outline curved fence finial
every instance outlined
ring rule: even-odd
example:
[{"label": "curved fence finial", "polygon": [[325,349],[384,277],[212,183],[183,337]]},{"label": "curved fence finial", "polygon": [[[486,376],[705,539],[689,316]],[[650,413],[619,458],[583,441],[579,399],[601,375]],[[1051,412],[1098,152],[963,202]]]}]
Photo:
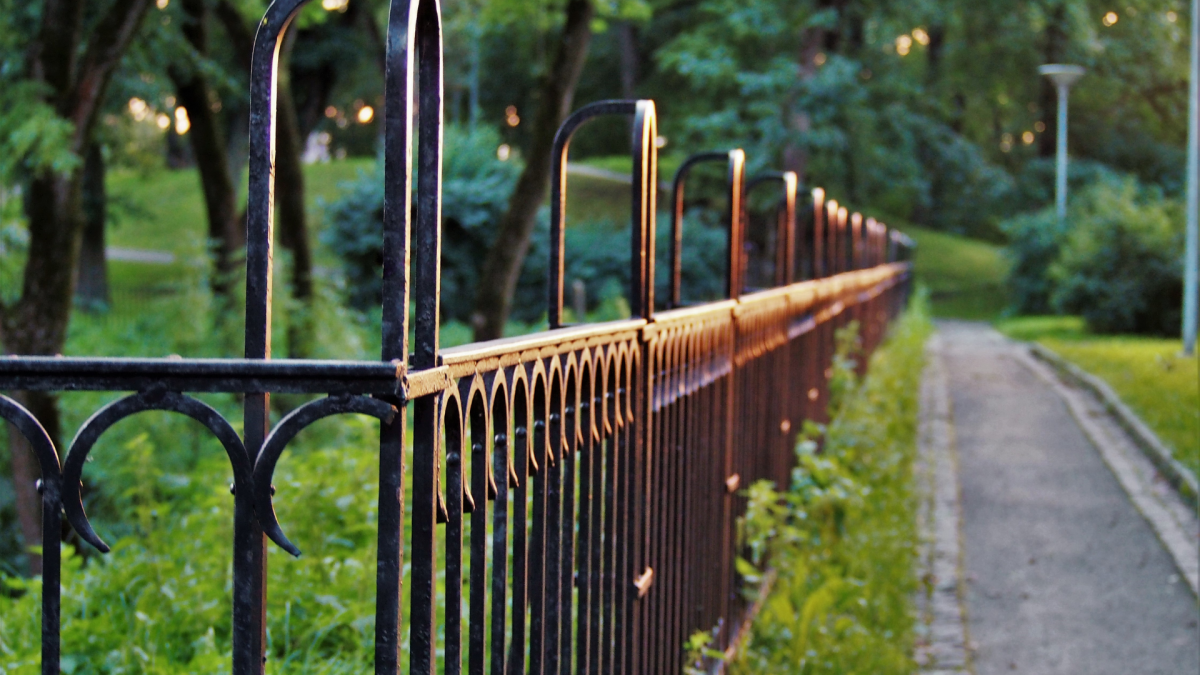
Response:
[{"label": "curved fence finial", "polygon": [[728,168],[726,182],[729,200],[728,219],[726,223],[729,251],[726,284],[726,298],[733,298],[738,276],[737,267],[741,256],[733,254],[735,249],[740,247],[738,232],[744,181],[744,154],[741,149],[729,151],[714,151],[698,153],[688,157],[677,170],[672,183],[673,189],[672,195],[673,203],[669,257],[668,308],[675,308],[681,306],[682,246],[682,223],[684,215],[686,179],[692,168],[699,164],[709,162],[727,162]]},{"label": "curved fence finial", "polygon": [[630,305],[633,316],[648,318],[653,314],[654,288],[654,274],[653,270],[657,176],[657,119],[653,100],[608,100],[593,103],[576,110],[561,125],[555,135],[552,154],[551,211],[548,317],[551,329],[562,327],[565,250],[565,232],[567,161],[569,146],[573,134],[587,121],[604,115],[625,115],[634,117],[631,145],[633,159],[632,206],[631,277]]},{"label": "curved fence finial", "polygon": [[778,287],[791,283],[794,277],[794,271],[796,228],[796,194],[798,182],[796,173],[788,170],[787,172],[766,172],[758,175],[748,181],[745,194],[749,195],[757,186],[770,182],[778,183],[783,187],[782,208],[777,215],[776,226],[774,273],[773,283]]}]

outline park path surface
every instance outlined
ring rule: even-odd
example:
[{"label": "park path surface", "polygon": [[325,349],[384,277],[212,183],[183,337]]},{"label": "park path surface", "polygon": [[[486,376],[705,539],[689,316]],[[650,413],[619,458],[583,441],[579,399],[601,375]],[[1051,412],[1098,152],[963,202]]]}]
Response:
[{"label": "park path surface", "polygon": [[939,323],[940,352],[946,380],[953,443],[957,450],[962,581],[958,586],[975,673],[1102,674],[1200,673],[1200,635],[1197,600],[1173,558],[1076,420],[1059,392],[1038,373],[1024,346],[1007,340],[986,325],[960,322]]}]

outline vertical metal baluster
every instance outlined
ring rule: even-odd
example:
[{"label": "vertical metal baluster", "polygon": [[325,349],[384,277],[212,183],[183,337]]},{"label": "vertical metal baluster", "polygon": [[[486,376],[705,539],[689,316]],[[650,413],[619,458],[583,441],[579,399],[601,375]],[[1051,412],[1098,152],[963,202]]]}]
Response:
[{"label": "vertical metal baluster", "polygon": [[690,395],[685,383],[686,365],[684,358],[684,347],[690,328],[680,328],[672,337],[668,359],[671,380],[669,384],[671,400],[667,439],[662,448],[661,515],[664,544],[659,553],[663,575],[660,609],[655,620],[661,624],[661,642],[658,647],[658,672],[671,672],[671,664],[680,644],[677,634],[677,610],[680,604],[678,582],[682,566],[681,553],[678,545],[680,534],[678,523],[681,501],[676,480],[676,471],[682,440],[681,427],[683,410]]},{"label": "vertical metal baluster", "polygon": [[559,585],[562,566],[562,532],[564,524],[562,516],[563,502],[562,485],[565,474],[563,466],[563,405],[562,382],[563,374],[560,368],[550,368],[551,378],[546,447],[546,485],[545,568],[541,593],[544,604],[543,644],[544,674],[557,675],[560,658],[559,643],[561,615]]},{"label": "vertical metal baluster", "polygon": [[637,675],[634,644],[636,635],[636,595],[632,582],[639,571],[636,567],[640,550],[640,511],[637,502],[641,494],[638,482],[641,457],[638,436],[641,425],[634,426],[632,410],[642,411],[635,401],[638,397],[638,383],[635,377],[636,368],[630,355],[625,371],[626,381],[620,413],[625,417],[625,424],[620,435],[622,462],[622,469],[619,475],[622,493],[618,504],[618,540],[622,548],[616,583],[621,622],[618,628],[618,672],[628,675]]},{"label": "vertical metal baluster", "polygon": [[690,458],[689,450],[694,438],[693,429],[696,405],[702,392],[696,381],[696,333],[705,329],[702,323],[685,335],[681,362],[684,368],[683,383],[688,393],[682,402],[679,424],[679,435],[673,467],[673,477],[677,498],[674,525],[676,529],[676,550],[681,563],[678,567],[674,589],[675,605],[673,611],[675,627],[671,635],[671,658],[668,663],[668,672],[682,672],[682,659],[683,647],[690,634],[688,595],[689,576],[693,565],[681,562],[699,560],[689,555],[689,545],[692,537],[688,527],[691,510],[691,502],[687,474]]},{"label": "vertical metal baluster", "polygon": [[575,570],[576,467],[579,432],[577,412],[579,404],[580,372],[576,366],[567,372],[562,448],[560,453],[564,482],[562,491],[563,509],[561,536],[561,565],[559,585],[560,599],[560,616],[559,639],[561,652],[560,661],[560,672],[566,674],[571,672],[574,611],[573,607]]},{"label": "vertical metal baluster", "polygon": [[[249,175],[247,208],[246,305],[244,356],[248,359],[270,359],[271,352],[272,251],[273,233],[276,91],[278,49],[288,25],[304,4],[304,0],[279,0],[268,7],[256,33],[251,62],[250,95]],[[254,513],[251,490],[234,495],[233,625],[232,630],[233,672],[237,675],[263,673],[265,658],[266,564],[265,539]],[[244,397],[244,445],[252,463],[257,458],[269,429],[269,393],[252,393]]]},{"label": "vertical metal baluster", "polygon": [[[594,366],[582,365],[581,370],[579,392],[578,423],[580,428],[579,447],[579,507],[575,586],[577,595],[575,671],[581,675],[589,673],[591,634],[595,629],[592,619],[592,606],[597,601],[591,593],[593,576],[598,572],[592,565],[593,471],[595,450],[593,423],[593,398]],[[564,658],[564,663],[569,665],[571,660]]]},{"label": "vertical metal baluster", "polygon": [[654,569],[656,590],[637,602],[642,613],[643,628],[637,635],[643,662],[638,672],[657,672],[653,665],[662,640],[660,623],[655,620],[658,613],[663,570],[660,563],[662,551],[661,510],[661,464],[665,440],[664,408],[666,404],[665,389],[668,378],[663,369],[663,342],[669,338],[661,334],[643,348],[651,379],[647,405],[648,412],[644,419],[649,440],[646,444],[645,451],[648,484],[646,488],[645,513],[647,536],[643,556],[644,564],[635,568],[639,575],[644,568]]},{"label": "vertical metal baluster", "polygon": [[533,478],[532,531],[530,536],[528,589],[530,616],[529,633],[529,674],[534,675],[543,675],[544,654],[545,604],[546,524],[546,504],[551,460],[547,455],[546,400],[545,381],[534,378],[534,429],[532,435],[532,454],[535,471]]},{"label": "vertical metal baluster", "polygon": [[630,446],[630,433],[627,409],[630,385],[629,378],[630,363],[624,359],[620,363],[619,382],[616,413],[621,425],[615,429],[616,457],[616,467],[614,483],[616,494],[614,519],[616,523],[614,542],[615,550],[613,589],[613,649],[614,659],[612,672],[624,675],[631,675],[626,657],[628,646],[627,626],[631,620],[627,603],[628,589],[632,579],[632,563],[629,559],[631,532],[630,498],[632,466],[632,450]]},{"label": "vertical metal baluster", "polygon": [[[513,554],[513,597],[511,611],[511,641],[509,649],[507,675],[521,675],[526,672],[527,638],[526,626],[528,599],[528,577],[527,516],[531,453],[528,430],[531,423],[532,402],[527,382],[514,383],[512,400],[514,425],[512,453],[516,475],[517,485],[513,502]],[[510,373],[510,377],[515,373],[517,366]]]},{"label": "vertical metal baluster", "polygon": [[597,348],[595,357],[594,390],[591,410],[596,431],[591,448],[592,493],[593,497],[589,571],[591,576],[589,595],[591,602],[589,622],[588,675],[598,675],[601,671],[601,653],[609,652],[607,639],[609,634],[606,630],[609,602],[604,590],[609,587],[604,578],[609,571],[607,552],[609,548],[606,526],[610,505],[608,498],[609,458],[611,454],[611,422],[608,401],[612,386],[609,380],[610,372],[606,351]]},{"label": "vertical metal baluster", "polygon": [[467,498],[464,492],[464,438],[460,399],[448,393],[443,396],[443,419],[445,454],[445,496],[447,519],[445,530],[446,548],[444,584],[445,588],[444,625],[444,672],[448,675],[460,675],[462,668],[462,603],[463,513]]},{"label": "vertical metal baluster", "polygon": [[646,641],[650,672],[662,672],[669,642],[671,587],[675,561],[672,555],[672,538],[671,518],[674,512],[670,499],[670,462],[674,455],[675,431],[674,425],[678,399],[677,364],[674,357],[679,336],[676,331],[670,331],[657,351],[657,361],[650,372],[660,381],[653,385],[662,402],[656,412],[652,411],[649,417],[658,428],[654,430],[653,441],[648,449],[651,461],[652,480],[650,487],[653,505],[650,515],[651,533],[647,555],[647,565],[654,570],[653,592],[648,595],[647,621],[654,627],[653,631],[643,631],[649,636]]},{"label": "vertical metal baluster", "polygon": [[[51,466],[43,462],[39,485],[42,504],[42,605],[41,613],[42,629],[41,649],[42,675],[58,675],[60,671],[61,558],[62,519],[61,480],[57,464]],[[54,453],[53,446],[47,436],[43,441],[50,453]]]},{"label": "vertical metal baluster", "polygon": [[470,551],[468,649],[468,674],[473,675],[485,675],[486,650],[487,596],[486,588],[487,570],[487,538],[488,504],[493,485],[487,449],[487,441],[489,434],[489,422],[482,391],[477,391],[467,399],[470,428],[469,442],[471,455],[470,496]]},{"label": "vertical metal baluster", "polygon": [[435,607],[434,565],[436,558],[435,535],[437,502],[436,467],[440,436],[437,397],[427,396],[414,400],[413,459],[413,503],[411,580],[410,667],[412,673],[424,675],[433,673],[435,641],[433,636]]},{"label": "vertical metal baluster", "polygon": [[676,480],[678,460],[681,453],[683,415],[686,403],[691,394],[686,387],[686,362],[684,358],[687,337],[691,331],[691,327],[682,327],[676,331],[671,344],[672,406],[662,480],[664,487],[662,518],[665,535],[661,556],[664,568],[662,609],[658,613],[658,619],[662,624],[662,643],[659,647],[658,668],[659,672],[669,672],[680,644],[676,634],[678,629],[677,612],[680,605],[678,583],[682,568],[682,552],[679,547],[680,533],[678,526],[681,498]]},{"label": "vertical metal baluster", "polygon": [[496,489],[496,495],[493,514],[492,550],[491,641],[491,675],[505,675],[507,587],[508,565],[508,517],[510,481],[510,457],[508,443],[512,432],[511,427],[506,382],[493,375],[488,383],[489,389],[493,389],[491,413],[493,440],[492,471]]},{"label": "vertical metal baluster", "polygon": [[624,446],[623,439],[625,426],[620,408],[624,397],[621,393],[625,380],[623,359],[616,355],[610,366],[612,373],[606,398],[607,417],[610,421],[610,436],[606,444],[604,558],[604,605],[603,660],[600,673],[618,673],[620,667],[620,629],[622,625],[622,588],[619,577],[624,572],[623,545],[625,510],[623,506],[623,487],[621,478],[624,460]]},{"label": "vertical metal baluster", "polygon": [[[732,622],[731,609],[731,597],[734,591],[733,581],[735,572],[732,562],[737,552],[735,548],[735,512],[736,496],[731,494],[724,499],[721,519],[723,538],[720,557],[722,573],[719,586],[718,613],[724,623],[718,647],[723,649],[729,646],[730,627]],[[737,330],[731,326],[731,331],[729,348],[732,367],[723,388],[725,396],[722,418],[723,446],[720,451],[724,461],[721,473],[724,476],[732,476],[737,471],[734,441],[738,419],[736,405],[738,401],[737,388],[739,381],[739,371],[736,361],[737,344],[733,334]]]},{"label": "vertical metal baluster", "polygon": [[26,440],[38,461],[41,477],[35,485],[42,504],[42,585],[40,638],[42,675],[56,675],[60,674],[61,562],[62,498],[63,479],[58,454],[52,441],[42,425],[30,411],[12,398],[0,394],[0,419],[6,420]]}]

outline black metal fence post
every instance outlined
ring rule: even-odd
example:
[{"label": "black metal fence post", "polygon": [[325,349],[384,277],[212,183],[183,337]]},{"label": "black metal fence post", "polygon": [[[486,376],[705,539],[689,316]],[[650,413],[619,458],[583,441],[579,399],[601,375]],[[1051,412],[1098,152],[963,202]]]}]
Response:
[{"label": "black metal fence post", "polygon": [[[382,355],[378,362],[272,360],[270,356],[275,88],[278,46],[305,0],[274,0],[259,26],[252,62],[245,353],[241,359],[123,359],[20,357],[0,359],[0,390],[127,392],[89,418],[61,456],[33,415],[11,399],[0,396],[0,415],[30,441],[40,465],[43,512],[42,674],[60,673],[60,523],[63,515],[86,543],[108,551],[85,514],[80,481],[90,450],[114,423],[142,411],[161,410],[187,415],[203,424],[224,447],[234,478],[232,673],[261,675],[265,667],[266,538],[297,555],[274,510],[272,479],[288,443],[316,420],[343,414],[367,415],[380,420],[375,639],[375,673],[400,673],[405,544],[409,553],[409,671],[503,675],[576,673],[638,675],[680,672],[683,644],[694,631],[710,630],[722,650],[735,645],[750,610],[739,593],[737,521],[746,507],[742,491],[756,480],[787,482],[801,422],[825,417],[836,329],[857,317],[868,353],[908,297],[913,241],[896,231],[837,205],[819,187],[799,206],[795,174],[769,173],[747,183],[742,150],[694,155],[676,173],[665,312],[655,312],[655,236],[657,204],[657,116],[652,101],[605,101],[586,106],[567,118],[554,141],[547,332],[442,350],[439,344],[443,98],[441,17],[437,0],[391,0],[386,60]],[[629,319],[563,326],[567,147],[575,130],[599,114],[633,117]],[[684,186],[689,169],[707,160],[727,163],[728,206],[725,299],[682,307],[681,271]],[[766,181],[783,185],[774,223],[774,274],[768,289],[746,290],[746,193]],[[244,394],[244,436],[214,409],[184,392]],[[269,401],[274,393],[324,394],[270,426]],[[411,513],[405,514],[406,452],[411,452]],[[406,413],[412,403],[412,448],[406,448]],[[797,207],[805,210],[805,232],[797,232]],[[413,345],[409,344],[409,302],[414,304]],[[414,147],[419,174],[413,191]]]}]

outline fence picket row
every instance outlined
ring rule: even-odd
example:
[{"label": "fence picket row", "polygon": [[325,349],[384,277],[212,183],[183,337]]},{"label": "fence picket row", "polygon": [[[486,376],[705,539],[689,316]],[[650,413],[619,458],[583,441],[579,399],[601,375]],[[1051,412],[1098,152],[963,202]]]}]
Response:
[{"label": "fence picket row", "polygon": [[[803,420],[824,420],[836,329],[858,321],[864,355],[872,352],[909,293],[911,242],[901,234],[826,201],[822,189],[800,192],[795,173],[772,173],[747,180],[742,150],[703,153],[685,162],[675,180],[667,309],[655,312],[656,114],[653,101],[609,101],[587,106],[565,122],[555,142],[548,331],[443,350],[438,345],[442,115],[441,18],[437,0],[392,0],[386,66],[383,352],[380,362],[270,360],[274,101],[277,45],[306,0],[274,0],[259,27],[252,66],[245,359],[138,359],[14,357],[0,360],[0,390],[133,392],[89,419],[60,464],[57,450],[36,419],[15,400],[0,396],[0,412],[37,451],[43,512],[42,674],[59,674],[61,517],[99,548],[79,497],[85,455],[107,427],[142,410],[172,410],[198,418],[221,439],[235,471],[234,499],[232,673],[246,675],[265,672],[267,539],[298,555],[273,511],[271,479],[284,447],[303,427],[332,414],[363,413],[380,418],[379,495],[375,673],[398,674],[406,657],[410,673],[639,675],[682,672],[684,643],[696,631],[710,631],[719,650],[734,645],[750,611],[737,569],[736,522],[747,506],[741,490],[761,479],[787,484]],[[601,113],[632,116],[631,319],[595,324],[562,326],[566,147],[575,128]],[[727,160],[727,299],[695,306],[680,306],[684,174],[692,164]],[[746,289],[746,191],[770,183],[783,187],[762,269],[774,269],[772,288]],[[229,391],[246,395],[243,438],[214,410],[186,394]],[[269,396],[281,392],[327,394],[269,426]],[[409,642],[401,644],[401,584],[409,584]],[[411,510],[405,514],[405,457],[411,457]],[[411,206],[414,143],[419,167],[414,210]],[[409,347],[409,302],[415,303],[415,342]],[[412,407],[411,447],[406,447],[407,408]]]}]

